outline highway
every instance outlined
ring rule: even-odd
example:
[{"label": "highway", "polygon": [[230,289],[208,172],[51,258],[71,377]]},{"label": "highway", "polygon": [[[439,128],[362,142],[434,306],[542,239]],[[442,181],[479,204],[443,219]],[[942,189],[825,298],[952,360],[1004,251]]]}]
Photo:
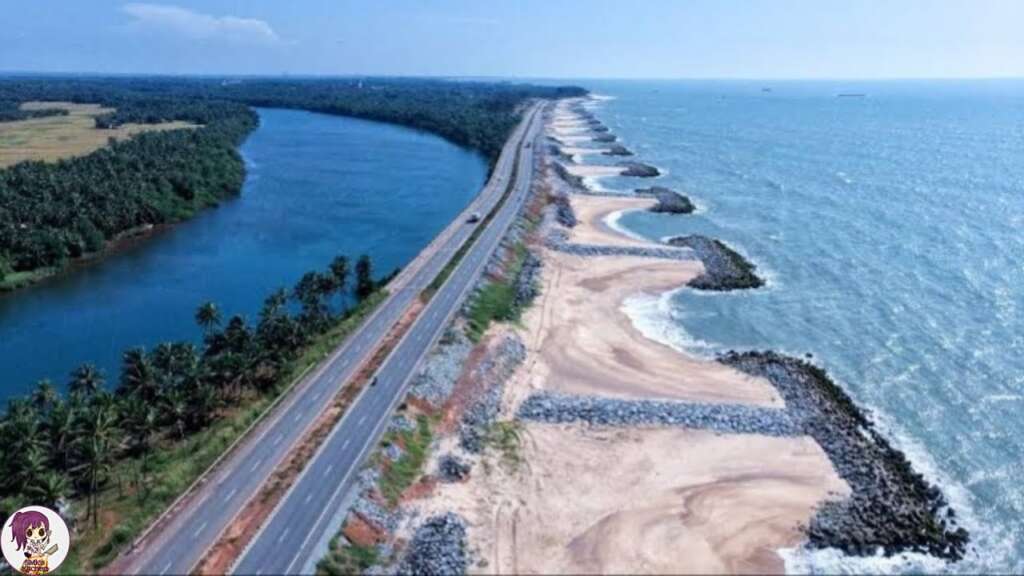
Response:
[{"label": "highway", "polygon": [[[506,190],[524,134],[532,140],[537,132],[539,104],[528,110],[505,146],[485,187],[463,213],[389,286],[390,296],[326,361],[296,384],[262,421],[220,461],[204,479],[154,523],[133,548],[110,566],[119,573],[158,574],[186,574],[194,569],[203,556],[305,434],[334,397],[372,353],[413,302],[436,277],[479,225],[466,224],[469,212],[490,213]],[[393,398],[408,378],[430,340],[423,326],[435,324],[456,309],[451,286],[465,282],[468,267],[478,264],[482,251],[473,248],[421,315],[379,372],[379,384],[361,395],[334,431],[306,470],[316,469],[313,475],[304,474],[299,481],[314,478],[321,488],[338,485],[358,463],[350,457],[359,442],[359,455],[363,452],[362,431],[374,430],[385,420]],[[478,247],[493,239],[492,231],[508,224],[509,210],[505,208],[477,240]],[[271,547],[273,556],[283,557],[295,542],[282,540]],[[310,534],[310,521],[308,517],[293,529],[297,533]],[[322,464],[334,455],[340,456],[330,465],[335,474],[323,475]],[[248,557],[265,550],[262,538],[253,549]],[[318,511],[328,506],[329,502],[310,499]],[[339,438],[347,442],[340,448],[331,443]],[[275,515],[268,524],[275,527],[280,515]],[[260,535],[277,534],[267,527]],[[294,486],[287,496],[292,499],[297,491]],[[264,573],[283,572],[268,567]],[[290,504],[279,509],[291,511]]]},{"label": "highway", "polygon": [[524,136],[517,143],[519,147],[518,169],[510,196],[460,262],[377,372],[379,382],[373,387],[367,387],[321,446],[319,450],[237,562],[232,572],[239,574],[273,574],[311,572],[324,543],[338,529],[340,506],[365,457],[372,451],[388,422],[393,409],[402,399],[416,367],[443,332],[480,276],[486,264],[515,218],[529,190],[533,169],[533,143],[539,134],[540,116],[535,108],[527,115],[531,119]]}]

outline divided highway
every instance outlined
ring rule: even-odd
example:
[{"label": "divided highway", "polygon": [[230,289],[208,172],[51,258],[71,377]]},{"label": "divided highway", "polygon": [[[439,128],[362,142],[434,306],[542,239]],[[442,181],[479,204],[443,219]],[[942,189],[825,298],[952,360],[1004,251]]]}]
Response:
[{"label": "divided highway", "polygon": [[[379,384],[361,395],[321,448],[304,473],[256,539],[238,568],[241,573],[280,573],[292,568],[313,529],[311,522],[336,501],[323,491],[346,483],[385,420],[414,368],[442,326],[457,308],[468,280],[476,277],[506,228],[527,189],[532,167],[532,148],[524,145],[537,137],[539,104],[528,110],[505,146],[487,184],[462,215],[445,230],[390,287],[392,293],[363,324],[317,369],[305,377],[215,468],[212,473],[162,517],[134,548],[110,567],[118,572],[146,574],[185,574],[190,572],[272,473],[306,433],[331,400],[362,365],[422,291],[434,280],[477,227],[466,223],[465,216],[473,210],[485,215],[495,207],[508,186],[517,157],[521,166],[513,195],[460,263],[379,371]],[[296,497],[302,500],[298,512],[290,516]],[[283,518],[298,518],[297,524],[281,524]],[[306,492],[311,479],[319,490]]]},{"label": "divided highway", "polygon": [[324,549],[324,544],[338,528],[342,503],[364,459],[372,450],[389,421],[393,409],[402,398],[416,366],[441,335],[477,280],[514,219],[529,191],[533,169],[533,143],[539,133],[540,117],[536,108],[527,114],[528,122],[525,133],[515,140],[519,148],[518,167],[509,197],[408,331],[379,369],[377,386],[367,387],[328,437],[235,566],[233,572],[237,574],[273,574],[311,572]]}]

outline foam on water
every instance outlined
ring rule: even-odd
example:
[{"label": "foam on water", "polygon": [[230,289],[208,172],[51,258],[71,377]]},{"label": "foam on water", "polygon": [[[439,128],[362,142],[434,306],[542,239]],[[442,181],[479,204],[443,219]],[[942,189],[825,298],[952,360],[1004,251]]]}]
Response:
[{"label": "foam on water", "polygon": [[[751,259],[768,282],[767,289],[715,295],[682,289],[661,295],[629,298],[621,308],[643,335],[684,352],[706,356],[727,349],[772,349],[798,357],[808,351],[860,405],[870,409],[880,430],[945,494],[960,523],[972,533],[966,559],[953,565],[918,553],[893,557],[849,558],[835,550],[782,550],[788,571],[796,573],[1024,572],[1024,486],[1019,480],[1024,453],[1024,419],[1019,418],[1024,380],[1024,240],[1019,231],[1024,215],[1024,110],[1019,105],[1024,83],[883,83],[870,85],[871,100],[837,102],[833,85],[790,83],[766,99],[755,84],[700,82],[658,83],[606,83],[596,88],[620,98],[600,104],[600,116],[626,142],[648,142],[637,159],[667,170],[658,183],[677,190],[699,192],[709,208],[687,217],[630,212],[609,217],[610,228],[652,240],[694,233],[721,239]],[[635,179],[614,177],[601,182],[614,191],[632,190]]]}]

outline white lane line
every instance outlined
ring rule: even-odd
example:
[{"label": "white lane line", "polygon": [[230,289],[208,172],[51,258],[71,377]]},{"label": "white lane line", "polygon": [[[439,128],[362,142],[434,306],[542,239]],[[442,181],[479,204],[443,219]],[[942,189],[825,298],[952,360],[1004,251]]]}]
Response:
[{"label": "white lane line", "polygon": [[277,446],[283,439],[284,435],[282,431],[277,437],[274,442],[274,446]]},{"label": "white lane line", "polygon": [[170,568],[171,568],[173,561],[169,561],[164,567],[161,571],[160,574],[162,576],[167,573]]},{"label": "white lane line", "polygon": [[197,530],[193,533],[192,538],[194,540],[198,538],[198,537],[208,525],[208,520],[202,523]]},{"label": "white lane line", "polygon": [[293,420],[294,422],[298,422],[301,418],[303,416],[303,412],[300,411],[300,412],[296,414],[295,418]]},{"label": "white lane line", "polygon": [[349,445],[351,441],[350,439],[348,440],[346,440],[343,445],[341,450],[344,451]]},{"label": "white lane line", "polygon": [[306,497],[304,501],[305,503],[309,503],[312,498],[313,494],[312,492],[309,492]]},{"label": "white lane line", "polygon": [[287,526],[286,526],[277,540],[278,543],[282,542],[283,540],[287,535],[291,527]]},{"label": "white lane line", "polygon": [[323,474],[324,477],[327,477],[333,468],[333,463],[332,463],[328,465]]},{"label": "white lane line", "polygon": [[323,392],[324,391],[320,390],[313,396],[313,400],[316,401],[319,399]]},{"label": "white lane line", "polygon": [[237,492],[238,490],[237,486],[230,491],[230,493],[224,498],[223,502],[226,503],[230,501]]},{"label": "white lane line", "polygon": [[250,469],[250,472],[255,472],[255,471],[259,466],[262,462],[262,458],[259,458],[253,465]]},{"label": "white lane line", "polygon": [[361,426],[365,421],[367,417],[364,415],[359,421],[357,424],[357,426]]}]

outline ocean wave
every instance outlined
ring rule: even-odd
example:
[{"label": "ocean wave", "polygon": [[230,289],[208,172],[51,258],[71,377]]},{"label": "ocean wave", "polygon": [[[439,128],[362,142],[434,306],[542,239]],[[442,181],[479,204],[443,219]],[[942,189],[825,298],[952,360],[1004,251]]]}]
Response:
[{"label": "ocean wave", "polygon": [[646,242],[651,242],[650,239],[621,225],[619,221],[626,211],[635,211],[633,210],[619,210],[606,215],[603,221],[606,225],[613,230],[623,235],[636,240]]},{"label": "ocean wave", "polygon": [[714,346],[689,334],[678,320],[671,299],[686,287],[682,287],[656,296],[644,293],[629,297],[623,301],[620,309],[630,320],[632,324],[644,337],[667,346],[682,353],[702,357],[714,356]]}]

